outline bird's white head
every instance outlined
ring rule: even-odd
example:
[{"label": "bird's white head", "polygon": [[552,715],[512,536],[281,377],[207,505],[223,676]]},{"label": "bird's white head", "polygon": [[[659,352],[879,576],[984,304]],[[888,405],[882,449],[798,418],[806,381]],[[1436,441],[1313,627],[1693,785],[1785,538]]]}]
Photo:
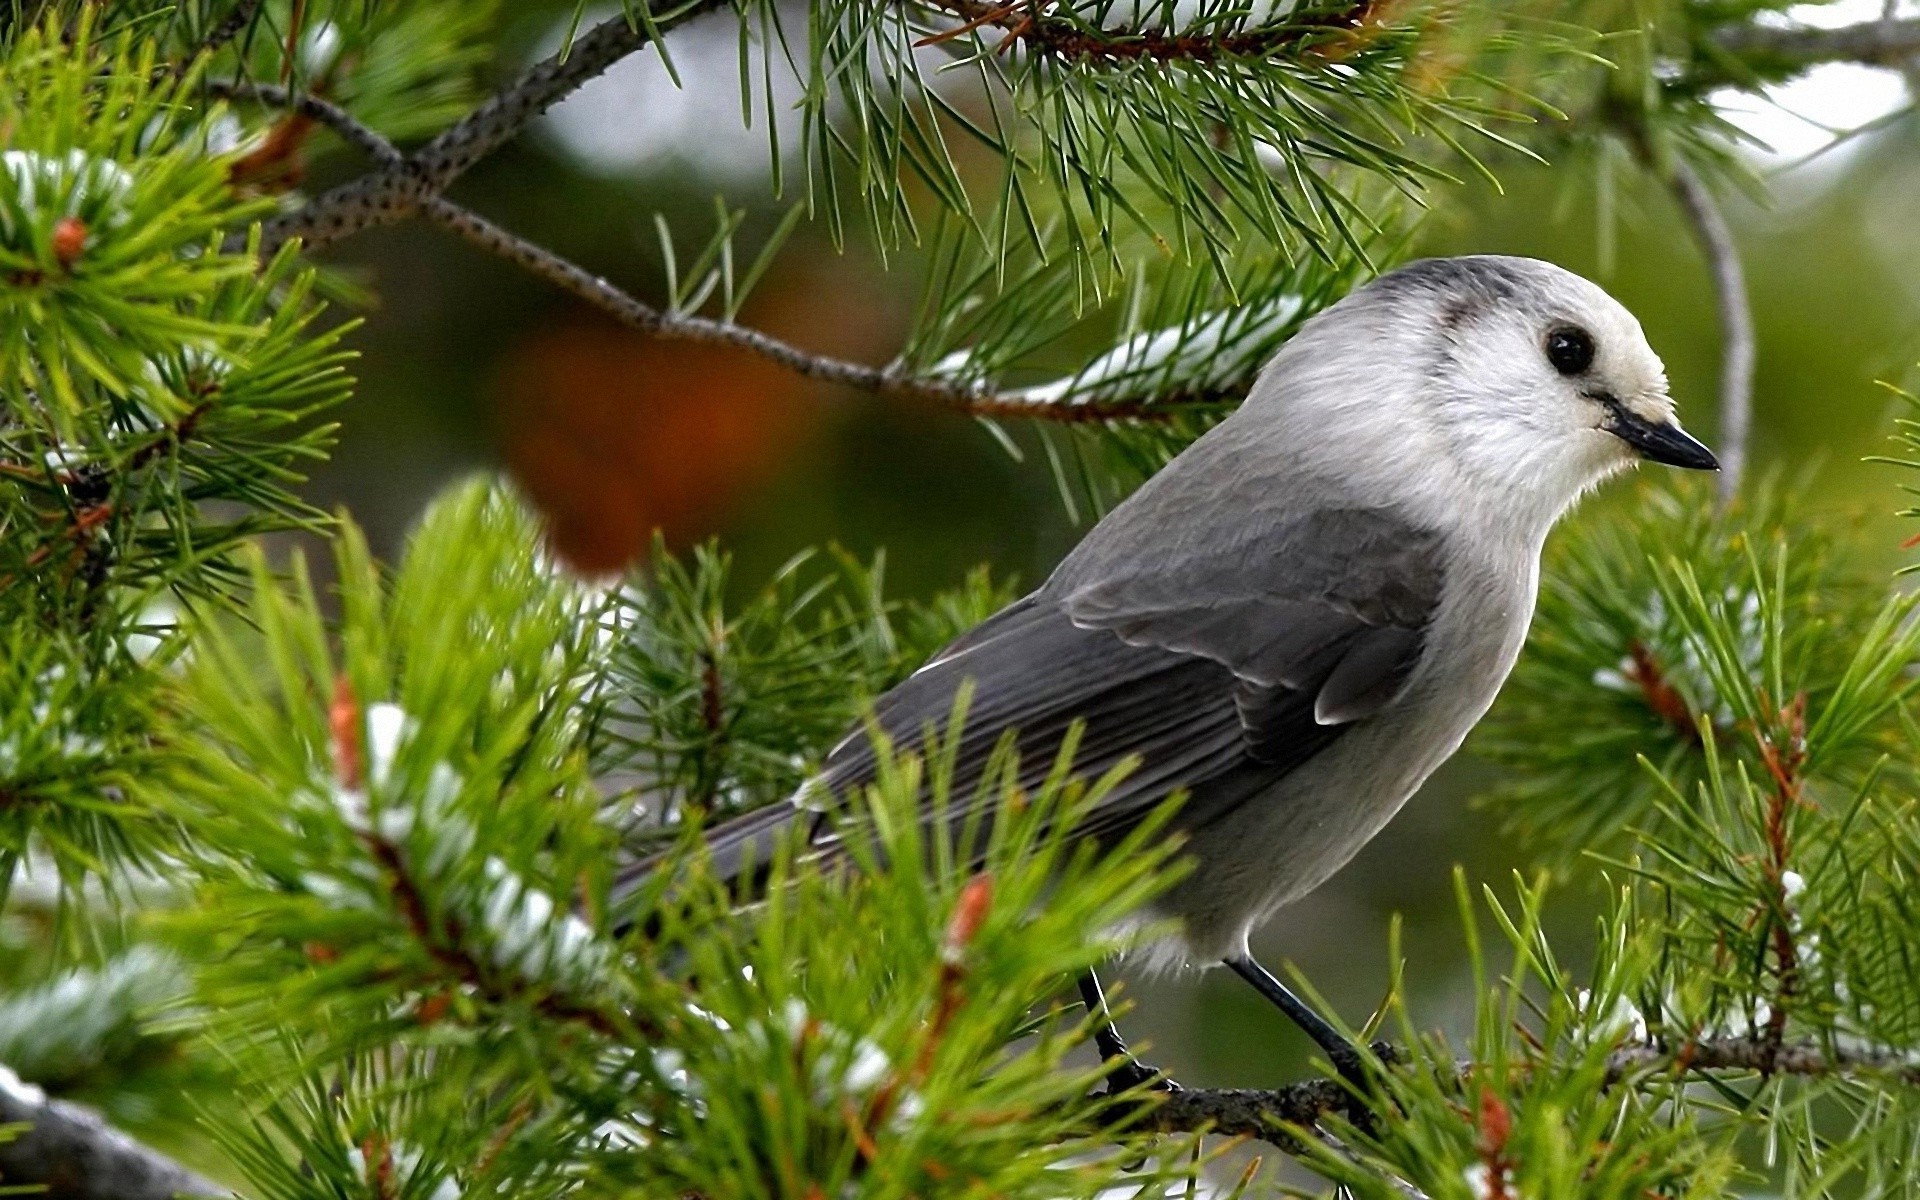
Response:
[{"label": "bird's white head", "polygon": [[1594,283],[1550,263],[1518,257],[1473,256],[1419,261],[1381,277],[1317,316],[1279,354],[1252,398],[1325,453],[1344,475],[1371,474],[1401,493],[1424,492],[1438,506],[1468,499],[1506,511],[1540,533],[1588,488],[1641,458],[1686,468],[1715,469],[1714,455],[1679,426],[1661,362],[1634,316]]}]

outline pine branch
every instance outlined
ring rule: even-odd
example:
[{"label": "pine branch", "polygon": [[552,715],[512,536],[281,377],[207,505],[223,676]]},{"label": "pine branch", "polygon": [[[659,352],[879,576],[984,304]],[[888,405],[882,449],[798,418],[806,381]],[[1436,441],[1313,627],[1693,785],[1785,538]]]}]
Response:
[{"label": "pine branch", "polygon": [[[367,833],[362,840],[388,882],[394,901],[410,935],[441,968],[461,984],[501,1004],[528,999],[527,989],[497,979],[464,943],[457,923],[436,920],[399,847],[384,838]],[[555,990],[536,997],[533,1007],[541,1016],[561,1023],[578,1025],[613,1043],[632,1042],[636,1034],[655,1038],[660,1032],[646,1022],[575,999]]]},{"label": "pine branch", "polygon": [[1827,62],[1851,62],[1874,66],[1900,67],[1920,54],[1920,17],[1895,20],[1881,20],[1828,29],[1804,27],[1784,28],[1752,22],[1733,23],[1715,32],[1714,42],[1719,49],[1740,56],[1764,57],[1804,68]]},{"label": "pine branch", "polygon": [[512,139],[541,114],[623,58],[651,43],[654,37],[722,6],[721,0],[690,0],[680,8],[645,23],[632,24],[626,15],[613,16],[540,63],[408,157],[335,188],[264,225],[261,253],[269,256],[289,239],[299,238],[310,250],[370,227],[395,223],[415,213],[425,201],[440,194],[477,162]]},{"label": "pine branch", "polygon": [[[1910,1055],[1895,1050],[1870,1048],[1829,1050],[1810,1040],[1778,1044],[1764,1034],[1752,1037],[1707,1038],[1673,1047],[1653,1042],[1626,1044],[1607,1057],[1609,1084],[1646,1072],[1732,1071],[1807,1078],[1853,1078],[1873,1076],[1920,1089],[1920,1067]],[[1184,1089],[1170,1093],[1143,1116],[1144,1127],[1163,1133],[1209,1132],[1220,1136],[1257,1138],[1287,1151],[1291,1145],[1281,1125],[1308,1127],[1324,1115],[1351,1107],[1352,1093],[1345,1083],[1325,1078],[1297,1082],[1275,1089]],[[1472,1079],[1477,1064],[1463,1061],[1458,1068],[1461,1079]]]},{"label": "pine branch", "polygon": [[177,1195],[210,1196],[230,1194],[219,1186],[118,1131],[89,1109],[48,1097],[39,1089],[23,1083],[8,1069],[0,1065],[0,1126],[21,1125],[29,1127],[11,1140],[0,1139],[0,1187],[39,1185],[47,1190],[32,1193],[53,1200],[169,1200]]},{"label": "pine branch", "polygon": [[1286,52],[1308,52],[1324,43],[1329,34],[1353,33],[1365,26],[1381,6],[1374,0],[1361,0],[1334,11],[1300,13],[1278,23],[1222,32],[1177,33],[1154,30],[1108,30],[1066,17],[1037,14],[1037,6],[1025,3],[992,3],[981,0],[936,0],[937,6],[963,18],[965,23],[922,40],[921,45],[935,44],[990,26],[1006,30],[1006,42],[1019,42],[1035,52],[1068,62],[1097,65],[1147,61],[1162,63],[1211,63],[1233,58],[1268,59]]},{"label": "pine branch", "polygon": [[[1690,220],[1712,272],[1722,335],[1719,412],[1719,475],[1717,484],[1720,502],[1724,507],[1738,494],[1746,461],[1752,414],[1752,389],[1755,360],[1755,330],[1741,258],[1723,213],[1709,189],[1689,164],[1676,158],[1667,181]],[[1916,22],[1916,48],[1920,48],[1920,22]]]}]

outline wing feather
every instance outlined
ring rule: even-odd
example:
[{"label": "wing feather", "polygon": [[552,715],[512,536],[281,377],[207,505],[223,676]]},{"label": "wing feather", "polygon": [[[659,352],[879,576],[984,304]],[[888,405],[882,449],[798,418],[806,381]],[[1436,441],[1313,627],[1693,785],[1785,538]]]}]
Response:
[{"label": "wing feather", "polygon": [[[1087,561],[1078,551],[1045,586],[981,624],[877,702],[872,722],[897,747],[919,750],[929,732],[943,735],[963,687],[972,695],[954,753],[953,795],[973,795],[1009,729],[1014,731],[1020,785],[1035,787],[1049,774],[1071,729],[1081,727],[1074,765],[1083,777],[1096,778],[1130,756],[1140,763],[1088,819],[1093,832],[1124,828],[1176,788],[1188,788],[1201,803],[1209,786],[1274,780],[1312,758],[1353,725],[1391,705],[1414,671],[1445,579],[1438,536],[1384,510],[1324,508],[1242,533],[1224,551],[1196,546],[1150,561],[1111,557]],[[862,727],[835,746],[807,795],[844,797],[875,777],[878,762],[869,732]]]}]

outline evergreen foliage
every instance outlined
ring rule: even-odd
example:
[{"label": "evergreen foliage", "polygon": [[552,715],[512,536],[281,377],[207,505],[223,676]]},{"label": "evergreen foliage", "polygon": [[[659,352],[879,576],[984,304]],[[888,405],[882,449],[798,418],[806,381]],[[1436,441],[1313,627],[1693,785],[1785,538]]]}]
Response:
[{"label": "evergreen foliage", "polygon": [[[1779,2],[994,4],[991,0],[629,3],[516,80],[500,65],[514,6],[463,0],[14,0],[0,9],[0,1063],[0,1189],[52,1180],[37,1127],[70,1121],[20,1081],[91,1095],[146,1131],[166,1131],[198,1096],[201,1164],[244,1196],[1075,1197],[1196,1193],[1225,1135],[1263,1139],[1356,1197],[1905,1196],[1920,1128],[1920,817],[1913,808],[1920,601],[1879,573],[1877,548],[1762,487],[1721,508],[1701,489],[1644,487],[1557,541],[1531,646],[1476,745],[1503,769],[1489,803],[1543,867],[1540,877],[1458,889],[1476,982],[1471,1032],[1448,1040],[1395,989],[1362,1087],[1311,1079],[1252,1093],[1105,1091],[1071,981],[1142,937],[1138,914],[1184,867],[1160,820],[1098,851],[1067,833],[1116,778],[1080,778],[1067,749],[1043,788],[1024,794],[1004,757],[977,797],[953,794],[946,754],[888,754],[833,867],[781,847],[764,900],[727,893],[697,849],[703,823],[787,798],[872,699],[1016,594],[984,571],[921,603],[888,595],[883,564],[822,550],[743,585],[719,546],[668,554],[607,587],[578,581],[542,550],[538,518],[503,484],[465,481],[432,505],[397,564],[376,564],[353,522],[300,500],[301,471],[327,453],[353,335],[316,297],[358,297],[310,262],[328,242],[415,215],[448,226],[652,334],[729,342],[813,375],[889,396],[933,398],[1004,429],[1032,417],[1070,505],[1109,504],[1233,406],[1262,362],[1310,316],[1401,255],[1416,221],[1459,177],[1542,155],[1601,183],[1622,170],[1737,176],[1716,88],[1755,89],[1838,57],[1888,63],[1920,52],[1913,20],[1887,19],[1848,42],[1795,28]],[[743,97],[783,66],[804,78],[804,147],[763,246],[738,246],[731,211],[651,306],[448,201],[445,188],[559,98],[631,52],[672,54],[673,29],[694,18],[738,24]],[[895,361],[876,369],[814,356],[740,325],[743,301],[802,220],[922,270],[926,297]],[[1545,929],[1599,894],[1591,951],[1576,966]],[[666,866],[630,895],[611,888],[623,860],[664,850]],[[330,191],[303,192],[309,162],[347,169],[347,150],[374,160]],[[298,529],[330,550],[327,572],[260,538]],[[992,824],[911,819],[923,784],[952,813],[992,809]],[[165,1195],[104,1177],[71,1194]],[[1288,1187],[1250,1169],[1231,1195]]]}]

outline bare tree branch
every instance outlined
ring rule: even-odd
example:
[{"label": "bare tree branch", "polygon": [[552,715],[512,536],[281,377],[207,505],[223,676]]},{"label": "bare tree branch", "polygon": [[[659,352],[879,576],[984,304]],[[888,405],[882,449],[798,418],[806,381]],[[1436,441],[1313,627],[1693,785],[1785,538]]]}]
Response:
[{"label": "bare tree branch", "polygon": [[397,167],[404,162],[404,155],[384,136],[359,121],[341,107],[312,93],[295,93],[284,87],[238,80],[208,80],[204,85],[209,93],[221,98],[253,101],[299,113],[327,127],[375,161],[385,166]]},{"label": "bare tree branch", "polygon": [[1853,62],[1868,65],[1898,67],[1920,55],[1920,17],[1894,20],[1885,19],[1829,29],[1806,27],[1779,27],[1750,22],[1733,23],[1717,31],[1714,40],[1719,49],[1742,57],[1771,59],[1785,65],[1804,67],[1829,62]]},{"label": "bare tree branch", "polygon": [[475,245],[516,264],[635,329],[666,339],[731,345],[768,359],[801,375],[885,397],[925,401],[972,416],[1034,419],[1065,423],[1166,419],[1180,406],[1177,398],[1059,401],[1036,399],[1017,393],[997,393],[940,378],[904,372],[892,366],[876,367],[811,353],[752,328],[698,314],[659,310],[555,253],[503,229],[475,213],[438,197],[423,202],[422,215]]},{"label": "bare tree branch", "polygon": [[36,1184],[46,1190],[31,1193],[52,1200],[170,1200],[175,1196],[218,1196],[232,1193],[125,1135],[89,1109],[46,1097],[39,1089],[23,1083],[11,1071],[0,1065],[0,1126],[19,1124],[29,1127],[9,1141],[0,1134],[0,1188]]},{"label": "bare tree branch", "polygon": [[723,0],[686,0],[679,7],[655,17],[651,25],[630,23],[625,15],[611,17],[537,65],[410,156],[333,189],[264,224],[261,252],[270,256],[287,240],[300,237],[309,249],[327,244],[369,227],[394,223],[412,215],[426,198],[440,194],[474,164],[513,138],[538,116],[627,55],[650,44],[653,30],[663,33],[722,6]]},{"label": "bare tree branch", "polygon": [[1722,337],[1722,359],[1719,386],[1719,444],[1717,451],[1721,466],[1717,487],[1721,504],[1726,506],[1737,495],[1745,468],[1752,417],[1752,390],[1756,349],[1752,314],[1739,252],[1723,214],[1712,193],[1688,163],[1676,159],[1668,178],[1671,187],[1690,220],[1712,272]]}]

